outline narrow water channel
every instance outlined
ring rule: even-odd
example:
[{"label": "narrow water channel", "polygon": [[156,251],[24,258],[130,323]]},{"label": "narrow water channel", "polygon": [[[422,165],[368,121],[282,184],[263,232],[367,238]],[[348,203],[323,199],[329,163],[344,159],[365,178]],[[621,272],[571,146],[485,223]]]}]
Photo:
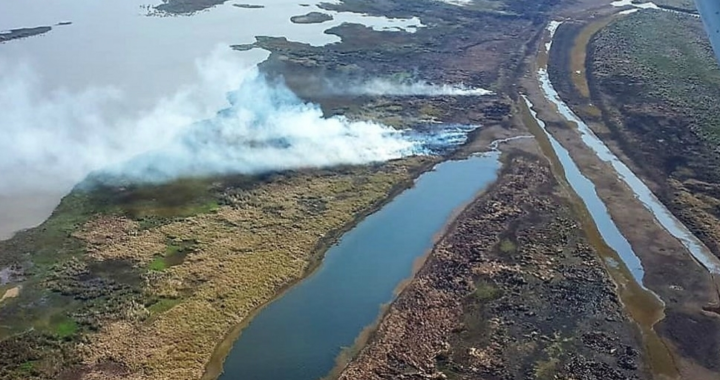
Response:
[{"label": "narrow water channel", "polygon": [[714,275],[720,274],[720,260],[683,224],[673,215],[636,174],[615,155],[594,133],[587,124],[580,119],[561,98],[553,86],[546,69],[540,69],[538,75],[545,98],[555,105],[559,113],[567,120],[576,125],[584,144],[590,148],[599,159],[610,164],[617,173],[619,178],[633,191],[634,195],[654,217],[659,224],[673,236],[680,241],[693,256],[698,261]]},{"label": "narrow water channel", "polygon": [[422,175],[416,182],[414,187],[405,191],[376,213],[369,216],[342,237],[338,244],[329,249],[321,266],[310,276],[260,312],[243,331],[225,361],[221,380],[316,380],[330,373],[343,347],[350,347],[361,332],[378,318],[381,305],[391,302],[394,297],[394,291],[403,280],[411,276],[414,263],[432,248],[435,236],[451,218],[453,212],[472,200],[476,194],[495,181],[500,164],[497,152],[460,161],[450,161],[437,165],[434,171]]},{"label": "narrow water channel", "polygon": [[542,150],[550,159],[556,172],[561,178],[579,198],[578,216],[589,240],[605,263],[609,274],[618,288],[618,294],[627,312],[640,329],[647,356],[646,358],[653,374],[668,379],[674,379],[678,376],[670,352],[654,330],[654,325],[664,317],[664,303],[655,293],[645,287],[642,282],[643,273],[641,262],[626,239],[620,232],[609,214],[606,206],[597,194],[593,183],[583,175],[569,153],[548,131],[545,124],[533,109],[533,105],[527,97],[523,96],[525,112],[529,113],[531,119],[528,126],[536,136]]},{"label": "narrow water channel", "polygon": [[[641,262],[610,216],[606,206],[598,196],[593,184],[581,172],[569,153],[552,135],[546,128],[545,124],[532,109],[532,103],[525,97],[525,105],[532,117],[531,128],[540,129],[535,135],[547,143],[539,142],[546,155],[551,155],[562,176],[581,200],[584,212],[580,219],[589,219],[585,229],[601,256],[608,264],[608,271],[618,287],[618,293],[628,313],[641,330],[646,352],[646,359],[654,379],[677,379],[679,375],[669,349],[654,330],[654,325],[664,317],[664,302],[654,293],[643,285],[644,270]],[[679,240],[699,263],[705,266],[712,274],[718,273],[720,262],[684,225],[679,222],[651,191],[592,131],[570,108],[560,97],[549,78],[546,60],[539,59],[537,76],[544,100],[554,106],[555,111],[567,121],[576,126],[583,142],[601,160],[610,164],[618,176],[628,187],[662,227]],[[545,51],[540,51],[539,58],[547,55],[559,23],[553,22],[547,28],[549,36]],[[597,231],[598,239],[593,239],[593,230]],[[621,262],[614,263],[613,257],[619,257]]]}]

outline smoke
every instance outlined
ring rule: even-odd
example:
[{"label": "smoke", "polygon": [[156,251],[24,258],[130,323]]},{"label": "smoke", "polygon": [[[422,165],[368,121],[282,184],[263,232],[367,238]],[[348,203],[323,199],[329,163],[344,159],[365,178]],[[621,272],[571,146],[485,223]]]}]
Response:
[{"label": "smoke", "polygon": [[42,85],[42,78],[27,65],[9,65],[0,61],[0,101],[3,106],[0,119],[0,195],[21,194],[39,189],[58,191],[67,191],[90,172],[125,161],[137,155],[163,146],[185,130],[193,122],[213,115],[219,104],[223,104],[226,92],[239,86],[243,78],[253,70],[219,48],[206,59],[196,63],[199,80],[195,85],[182,88],[171,96],[158,100],[157,104],[142,112],[127,109],[127,95],[117,89],[109,87],[90,88],[77,92],[60,89],[47,92]]},{"label": "smoke", "polygon": [[[91,172],[102,173],[102,177],[145,182],[166,181],[177,177],[233,173],[253,173],[274,170],[376,162],[418,154],[436,153],[465,141],[465,133],[476,126],[428,126],[424,132],[401,131],[373,122],[353,121],[343,117],[324,118],[319,107],[302,101],[281,83],[268,81],[252,66],[245,65],[225,50],[218,50],[207,59],[196,64],[201,79],[196,85],[183,88],[172,96],[162,99],[152,108],[142,112],[125,109],[126,95],[114,88],[93,88],[78,92],[62,91],[44,92],[40,77],[27,67],[9,67],[0,63],[0,101],[5,106],[0,115],[0,197],[41,189],[69,189]],[[370,94],[426,94],[445,93],[464,94],[473,89],[423,84],[394,86],[382,81],[372,81],[354,91]]]},{"label": "smoke", "polygon": [[303,102],[280,82],[272,83],[255,71],[248,73],[237,90],[228,94],[229,107],[217,113],[214,117],[193,124],[159,149],[139,156],[128,162],[104,171],[135,181],[162,181],[180,176],[237,173],[255,173],[275,170],[330,166],[340,164],[360,164],[384,161],[427,152],[429,148],[424,147],[421,139],[416,139],[404,132],[376,123],[364,121],[352,121],[340,116],[325,119],[319,106]]},{"label": "smoke", "polygon": [[429,97],[438,96],[480,96],[492,94],[492,92],[488,90],[480,88],[471,88],[461,84],[454,85],[446,84],[437,85],[425,82],[396,82],[384,79],[373,79],[339,90],[340,86],[332,86],[334,91],[347,94],[354,95],[385,96],[425,96]]}]

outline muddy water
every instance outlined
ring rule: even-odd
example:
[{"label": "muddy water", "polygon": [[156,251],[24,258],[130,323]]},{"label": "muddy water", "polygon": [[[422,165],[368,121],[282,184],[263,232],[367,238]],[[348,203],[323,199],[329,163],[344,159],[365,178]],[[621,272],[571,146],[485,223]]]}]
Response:
[{"label": "muddy water", "polygon": [[327,374],[334,366],[336,358],[344,347],[352,346],[356,337],[377,319],[381,305],[392,301],[396,287],[411,274],[413,263],[432,247],[434,235],[439,232],[455,210],[471,200],[477,193],[494,181],[500,164],[496,153],[489,155],[442,163],[418,179],[414,187],[404,192],[379,211],[365,219],[343,237],[338,244],[331,248],[317,271],[260,312],[241,333],[224,364],[223,380],[316,380]]},{"label": "muddy water", "polygon": [[[77,103],[73,99],[92,98],[111,89],[121,100],[103,109],[100,115],[104,123],[97,123],[97,129],[112,129],[120,122],[138,120],[141,114],[164,114],[162,103],[189,92],[196,92],[194,104],[205,112],[199,119],[211,116],[226,105],[226,92],[234,89],[231,81],[218,80],[215,66],[207,66],[219,50],[223,52],[224,71],[239,72],[266,59],[269,52],[258,49],[242,52],[232,52],[228,45],[253,43],[256,36],[286,37],[290,40],[318,46],[339,41],[339,37],[323,33],[328,29],[346,22],[367,25],[374,29],[413,32],[422,25],[418,19],[391,19],[352,13],[326,12],[335,18],[323,24],[293,24],[289,17],[317,10],[318,0],[262,0],[263,9],[246,9],[233,6],[233,1],[189,16],[169,17],[149,16],[150,7],[159,4],[148,0],[106,1],[82,0],[0,0],[0,31],[25,27],[52,26],[52,30],[46,34],[0,44],[0,83],[8,82],[34,91],[26,95],[36,103],[45,99],[48,107],[55,106],[61,115],[63,98],[68,103]],[[27,167],[27,177],[41,177],[43,181],[29,191],[27,187],[0,191],[0,239],[8,238],[14,231],[36,225],[46,219],[62,197],[84,176],[59,171],[51,176],[33,175],[31,167]],[[12,184],[23,181],[6,177],[0,179]],[[19,70],[24,73],[24,83],[17,83]],[[31,106],[26,119],[33,119]],[[62,22],[72,22],[68,25],[56,25]]]}]

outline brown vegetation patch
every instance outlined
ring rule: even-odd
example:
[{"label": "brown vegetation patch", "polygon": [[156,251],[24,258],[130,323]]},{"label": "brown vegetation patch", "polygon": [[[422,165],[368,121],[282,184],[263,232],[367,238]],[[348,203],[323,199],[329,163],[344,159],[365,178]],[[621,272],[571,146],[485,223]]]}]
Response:
[{"label": "brown vegetation patch", "polygon": [[447,235],[436,246],[426,264],[390,308],[368,345],[344,371],[340,379],[437,379],[522,378],[529,374],[541,379],[567,378],[590,379],[629,379],[644,375],[635,328],[626,318],[614,293],[614,287],[572,216],[546,163],[536,157],[516,156],[507,163],[496,184],[463,212]]}]

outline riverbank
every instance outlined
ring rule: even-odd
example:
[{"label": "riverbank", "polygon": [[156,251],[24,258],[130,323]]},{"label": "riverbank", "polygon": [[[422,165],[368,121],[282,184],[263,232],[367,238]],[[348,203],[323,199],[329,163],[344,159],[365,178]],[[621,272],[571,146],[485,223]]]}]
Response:
[{"label": "riverbank", "polygon": [[[517,377],[531,372],[540,378],[574,377],[593,378],[713,379],[717,377],[716,365],[717,317],[713,314],[718,305],[717,288],[706,262],[701,253],[689,251],[688,239],[680,241],[657,218],[665,218],[652,212],[647,199],[639,199],[607,160],[602,160],[581,138],[575,125],[560,114],[539,84],[556,87],[575,112],[599,134],[605,133],[600,110],[588,100],[594,89],[585,77],[586,46],[595,34],[613,22],[614,9],[602,6],[586,7],[578,6],[565,9],[558,14],[557,32],[549,55],[541,46],[551,46],[547,37],[536,41],[540,53],[531,55],[527,62],[530,74],[520,81],[523,90],[532,100],[537,116],[591,183],[579,191],[595,191],[612,219],[609,223],[617,225],[635,259],[627,262],[627,252],[613,252],[614,246],[586,228],[594,222],[576,209],[571,218],[584,226],[582,236],[594,252],[592,256],[601,271],[627,329],[636,335],[626,343],[638,350],[642,363],[634,374],[620,361],[612,363],[601,355],[585,354],[582,347],[573,347],[568,350],[553,348],[538,353],[533,331],[506,327],[507,315],[498,311],[497,303],[506,306],[527,282],[511,277],[514,286],[510,298],[505,283],[497,289],[497,279],[488,287],[486,282],[474,283],[475,277],[468,275],[475,262],[467,258],[488,255],[481,249],[490,247],[493,253],[518,250],[512,238],[505,242],[500,232],[490,241],[477,246],[472,254],[461,251],[452,239],[455,234],[470,239],[479,231],[496,231],[480,223],[473,224],[473,233],[462,233],[463,214],[448,235],[452,249],[441,251],[442,241],[418,275],[391,306],[367,346],[340,376],[344,379],[417,378],[472,378],[479,375]],[[519,307],[512,314],[510,326],[534,326],[527,321],[543,313],[543,301],[529,308]],[[584,361],[597,361],[588,368],[575,365],[566,352],[580,352]],[[534,272],[532,260],[516,263],[523,273]],[[488,296],[480,302],[466,302],[478,290]],[[514,344],[501,340],[508,335],[524,349],[513,351]],[[468,320],[481,325],[479,330],[466,329]],[[629,162],[615,145],[609,144],[623,161]],[[541,290],[522,300],[536,299]],[[530,241],[545,241],[547,234]],[[648,295],[649,303],[641,300],[643,293]],[[608,322],[603,320],[594,326],[605,326]],[[503,186],[503,173],[496,186]],[[546,82],[548,70],[553,83]],[[655,191],[658,185],[650,182],[649,186]],[[522,330],[523,335],[506,334]],[[478,336],[494,338],[476,341]],[[447,278],[460,278],[455,282],[448,282]],[[609,256],[602,249],[608,249],[614,254]],[[584,336],[581,328],[573,333]],[[533,187],[525,183],[518,188]]]},{"label": "riverbank", "polygon": [[[358,355],[345,369],[342,379],[435,377],[439,378],[508,377],[648,378],[659,374],[674,377],[673,370],[694,379],[712,378],[715,325],[711,310],[717,299],[711,278],[655,220],[605,162],[598,159],[538,88],[537,69],[548,63],[554,83],[580,105],[595,90],[591,82],[582,87],[583,70],[584,46],[613,10],[591,1],[571,4],[506,0],[491,10],[437,3],[347,1],[322,5],[330,11],[347,11],[391,17],[418,17],[425,26],[412,33],[381,31],[359,25],[342,25],[327,31],[343,41],[325,47],[260,36],[253,45],[271,51],[261,68],[272,79],[282,78],[304,100],[319,103],[325,116],[339,115],[421,132],[448,125],[481,125],[457,151],[434,157],[417,157],[373,165],[177,181],[163,186],[108,188],[89,194],[73,192],[46,223],[0,244],[0,274],[18,271],[0,286],[0,295],[12,291],[0,304],[0,377],[14,379],[214,379],[222,370],[223,361],[245,326],[266,306],[315,270],[329,247],[361,220],[383,206],[441,159],[464,157],[483,150],[495,139],[527,134],[536,115],[594,184],[599,196],[642,264],[625,270],[594,228],[590,217],[578,211],[574,197],[539,138],[514,140],[502,148],[504,163],[499,182],[470,204],[447,229],[415,278],[407,284],[380,322],[357,342]],[[369,78],[407,85],[432,83],[491,89],[493,94],[470,96],[393,93],[351,94],[334,91],[333,86],[364,85]],[[542,52],[545,22],[559,9],[564,16],[549,56]],[[633,300],[627,289],[660,297],[664,303]],[[527,110],[518,92],[531,97],[534,111]],[[589,13],[597,17],[592,30],[582,24]],[[583,110],[601,120],[599,110],[586,105]],[[694,348],[698,335],[709,337]]]},{"label": "riverbank", "polygon": [[[522,144],[523,149],[513,148],[495,185],[475,201],[460,215],[447,235],[437,244],[425,265],[389,309],[368,345],[341,375],[341,379],[451,378],[460,379],[480,376],[515,377],[530,373],[538,377],[593,375],[610,379],[621,379],[643,374],[643,365],[633,323],[626,319],[608,278],[574,218],[565,195],[554,178],[546,161],[540,157],[532,144]],[[555,312],[559,309],[564,310],[562,317]]]},{"label": "riverbank", "polygon": [[[594,183],[599,195],[607,205],[612,218],[621,229],[640,259],[644,270],[643,283],[665,302],[665,317],[653,328],[671,352],[680,378],[709,379],[717,377],[717,366],[710,358],[719,357],[713,342],[717,341],[718,321],[711,311],[718,302],[717,286],[713,278],[680,241],[668,233],[624,181],[619,180],[612,165],[607,160],[601,160],[582,140],[575,124],[556,116],[556,107],[549,103],[540,117],[547,122],[552,133],[565,147],[584,172]],[[616,133],[608,122],[618,120],[619,113],[609,112],[600,98],[596,98],[598,88],[593,79],[594,59],[591,51],[584,55],[588,41],[596,41],[598,36],[613,28],[615,24],[624,22],[624,18],[604,19],[596,15],[591,18],[576,17],[565,22],[558,29],[552,44],[549,69],[551,83],[571,108],[608,146],[613,153],[635,173],[639,173],[646,184],[664,202],[663,176],[648,176],[644,166],[649,161],[637,161],[629,158],[641,151],[638,141]],[[613,90],[639,96],[649,89],[640,89],[640,81],[616,78],[612,85]],[[625,17],[660,17],[664,18],[691,17],[658,11],[642,11]],[[616,36],[612,41],[614,51],[622,54],[631,51],[631,47],[617,48],[618,41],[631,41]],[[528,91],[540,102],[544,101],[535,84],[527,83]],[[632,75],[643,67],[621,68],[622,76]],[[635,138],[651,141],[651,137],[646,134]],[[653,38],[659,44],[665,44],[666,39]],[[575,68],[585,64],[585,70],[579,73]],[[590,81],[584,78],[585,71],[590,74]],[[707,244],[707,239],[700,233],[699,237]],[[692,224],[688,224],[690,230],[697,233]],[[612,55],[602,54],[610,60]],[[583,90],[589,88],[589,94]]]},{"label": "riverbank", "polygon": [[[188,213],[168,217],[168,208],[146,203],[149,199],[141,196],[134,204],[121,205],[122,209],[142,212],[142,218],[100,213],[91,209],[86,222],[76,222],[56,239],[59,246],[69,248],[65,253],[46,246],[51,235],[60,232],[54,227],[69,215],[62,209],[38,229],[19,234],[3,244],[4,260],[13,260],[13,252],[35,251],[32,270],[24,265],[23,289],[19,297],[4,302],[0,311],[3,321],[18,330],[3,331],[3,376],[50,378],[81,375],[126,378],[199,378],[213,349],[231,327],[247,317],[252,310],[270,300],[281,289],[302,276],[307,266],[343,227],[351,224],[355,217],[377,207],[421,172],[432,166],[433,160],[423,158],[396,162],[373,168],[348,168],[343,171],[322,171],[276,175],[259,183],[225,182],[208,185],[217,190],[211,212],[205,211],[206,203]],[[69,358],[55,367],[48,366],[61,351]],[[38,297],[47,297],[43,307],[31,306]],[[169,194],[167,187],[145,197]],[[171,258],[183,253],[179,261]]]},{"label": "riverbank", "polygon": [[[88,194],[76,191],[64,199],[51,218],[40,226],[0,243],[0,270],[16,263],[23,273],[8,289],[23,283],[18,297],[3,300],[0,306],[0,377],[14,379],[194,379],[217,374],[223,357],[240,328],[262,307],[316,267],[327,247],[343,232],[437,162],[438,157],[418,157],[384,164],[278,173],[255,177],[238,176],[177,181],[163,186],[108,188]],[[475,87],[492,86],[506,58],[497,58],[516,49],[518,38],[512,34],[532,23],[528,18],[518,18],[508,32],[498,30],[486,35],[477,26],[487,21],[499,26],[504,20],[489,17],[463,21],[481,42],[449,60],[447,46],[467,46],[455,33],[461,15],[444,5],[423,8],[397,3],[398,12],[432,15],[438,27],[430,32],[422,29],[415,33],[381,32],[354,24],[335,29],[344,42],[327,46],[313,46],[274,39],[260,39],[274,53],[262,68],[271,75],[281,75],[306,100],[319,102],[326,116],[341,115],[357,120],[371,120],[402,128],[431,128],[441,124],[484,124],[493,135],[513,135],[503,127],[510,107],[502,96],[324,96],[301,84],[303,78],[322,78],[328,67],[344,67],[349,78],[375,78],[457,84]],[[477,68],[474,62],[488,50],[493,58]],[[479,132],[472,134],[472,141],[492,138]],[[478,151],[467,144],[460,155]]]},{"label": "riverbank", "polygon": [[274,296],[256,307],[238,323],[230,329],[222,340],[218,343],[205,367],[201,380],[212,380],[218,378],[223,371],[223,364],[234,344],[242,332],[248,325],[265,307],[279,299],[300,282],[315,272],[321,264],[329,248],[337,243],[341,237],[368,216],[381,209],[408,188],[412,187],[416,178],[423,174],[437,164],[439,160],[428,159],[407,178],[394,186],[385,197],[381,198],[371,207],[364,209],[351,220],[344,225],[325,234],[317,243],[310,256],[302,275],[288,282],[276,290]]}]

